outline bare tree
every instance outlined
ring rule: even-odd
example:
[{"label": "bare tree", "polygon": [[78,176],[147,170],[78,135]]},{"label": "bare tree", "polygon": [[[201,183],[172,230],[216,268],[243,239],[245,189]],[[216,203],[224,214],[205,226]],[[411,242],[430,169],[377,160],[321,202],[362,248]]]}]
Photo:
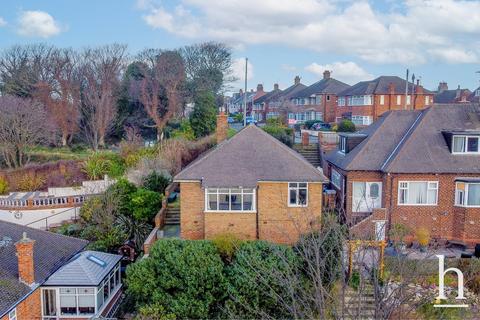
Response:
[{"label": "bare tree", "polygon": [[44,107],[40,103],[33,100],[11,96],[0,97],[0,150],[6,165],[10,168],[16,168],[22,166],[29,162],[29,157],[26,152],[28,148],[47,141],[52,135],[52,128],[50,120]]},{"label": "bare tree", "polygon": [[24,45],[23,46],[17,45],[3,51],[0,57],[0,89],[3,95],[9,94],[24,97],[32,97],[35,90],[36,84],[40,81],[49,81],[51,73],[50,66],[50,58],[54,49],[53,47],[43,44]]},{"label": "bare tree", "polygon": [[50,57],[51,73],[50,81],[41,81],[37,83],[35,96],[46,106],[50,116],[54,121],[61,133],[61,141],[63,146],[66,146],[69,141],[77,130],[80,119],[80,79],[78,71],[79,58],[72,50],[66,49],[55,49]]},{"label": "bare tree", "polygon": [[125,65],[126,49],[125,45],[114,44],[92,49],[87,49],[83,54],[83,62],[81,70],[82,78],[82,93],[83,101],[82,105],[83,121],[81,125],[85,136],[95,150],[105,146],[105,141],[106,137],[113,125],[117,113],[116,102],[116,92],[119,87],[121,74]]},{"label": "bare tree", "polygon": [[[154,123],[157,131],[157,140],[160,141],[163,128],[170,119],[181,111],[183,87],[185,79],[185,72],[183,60],[179,53],[175,51],[164,51],[154,60],[151,56],[145,64],[143,79],[135,83],[137,94],[148,115]],[[153,64],[149,69],[148,64]]]}]

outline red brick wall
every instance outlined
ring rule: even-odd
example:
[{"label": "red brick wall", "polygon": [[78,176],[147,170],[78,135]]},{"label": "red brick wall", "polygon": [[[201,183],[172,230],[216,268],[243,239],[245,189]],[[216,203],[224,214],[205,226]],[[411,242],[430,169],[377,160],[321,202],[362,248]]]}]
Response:
[{"label": "red brick wall", "polygon": [[[24,300],[18,304],[16,308],[17,310],[17,320],[41,320],[41,308],[40,287],[32,293]],[[0,320],[9,320],[8,314],[3,317]]]},{"label": "red brick wall", "polygon": [[205,222],[204,217],[204,192],[199,182],[181,182],[180,187],[181,194],[180,201],[180,206],[181,238],[195,240],[205,238],[204,225]]}]

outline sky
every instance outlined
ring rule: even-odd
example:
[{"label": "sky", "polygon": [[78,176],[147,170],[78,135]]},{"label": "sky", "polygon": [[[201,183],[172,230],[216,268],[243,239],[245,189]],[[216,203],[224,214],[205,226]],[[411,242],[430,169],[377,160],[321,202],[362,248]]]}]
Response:
[{"label": "sky", "polygon": [[232,47],[234,60],[233,71],[239,80],[232,84],[231,91],[236,91],[243,86],[244,58],[249,58],[249,88],[255,88],[258,83],[263,84],[266,91],[271,91],[275,82],[283,89],[291,85],[295,76],[300,75],[302,83],[308,85],[320,80],[325,69],[332,71],[332,77],[352,85],[360,81],[369,80],[381,75],[396,75],[404,78],[407,67],[427,89],[435,90],[440,81],[447,81],[451,90],[459,86],[472,90],[480,86],[480,48],[480,1],[432,0],[259,0],[36,0],[0,0],[0,50],[16,45],[43,42],[62,47],[80,48],[117,42],[127,44],[132,55],[145,48],[159,48],[170,49],[204,41],[222,41]]}]

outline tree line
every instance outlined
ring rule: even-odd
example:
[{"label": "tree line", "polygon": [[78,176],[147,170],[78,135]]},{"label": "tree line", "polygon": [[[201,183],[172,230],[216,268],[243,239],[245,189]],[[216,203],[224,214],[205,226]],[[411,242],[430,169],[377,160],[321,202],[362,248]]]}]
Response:
[{"label": "tree line", "polygon": [[0,110],[2,114],[0,121],[0,146],[4,162],[10,167],[21,166],[25,161],[24,149],[26,145],[38,143],[68,146],[74,143],[84,143],[97,150],[122,137],[126,128],[136,128],[144,137],[160,139],[169,120],[186,116],[186,107],[206,92],[220,103],[223,92],[233,78],[231,72],[232,60],[230,48],[223,43],[207,42],[169,50],[153,48],[144,50],[136,54],[130,54],[126,45],[113,44],[81,49],[61,48],[46,44],[16,45],[6,49],[0,54]]}]

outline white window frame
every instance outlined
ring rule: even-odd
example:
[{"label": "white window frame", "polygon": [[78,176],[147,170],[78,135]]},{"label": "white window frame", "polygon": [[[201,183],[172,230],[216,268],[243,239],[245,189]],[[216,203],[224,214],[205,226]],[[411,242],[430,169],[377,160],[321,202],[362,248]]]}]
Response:
[{"label": "white window frame", "polygon": [[[439,182],[437,181],[417,181],[414,180],[410,181],[399,181],[398,186],[397,201],[397,205],[402,206],[437,206],[438,204],[438,200]],[[408,201],[409,196],[408,191],[409,193],[409,184],[411,183],[427,183],[427,191],[426,195],[427,197],[426,202],[428,202],[423,204],[411,203],[402,203],[400,202],[401,198],[401,194],[402,190],[407,190],[407,195],[406,200]],[[427,192],[432,190],[436,191],[435,203],[428,203],[429,197],[428,199],[429,192]],[[435,184],[436,186],[435,188],[431,188],[431,184]],[[402,184],[406,184],[408,186],[404,187],[403,188]]]},{"label": "white window frame", "polygon": [[[383,183],[378,181],[352,181],[352,212],[372,212],[376,208],[381,208],[382,203],[383,191]],[[359,184],[363,184],[365,192],[364,198],[357,202],[356,200],[355,193],[356,188]],[[377,197],[371,197],[371,186],[375,184],[378,186],[378,192],[379,192]],[[359,210],[363,203],[367,208],[367,210]]]},{"label": "white window frame", "polygon": [[8,319],[11,320],[17,320],[17,309],[15,308],[11,310],[8,314]]},{"label": "white window frame", "polygon": [[428,105],[426,106],[430,105],[430,97],[429,96],[425,96],[425,105]]},{"label": "white window frame", "polygon": [[397,105],[401,105],[401,95],[397,95],[396,98],[396,103]]},{"label": "white window frame", "polygon": [[[205,197],[205,212],[217,212],[221,213],[225,212],[242,213],[256,213],[256,188],[245,188],[239,187],[235,188],[231,188],[206,188],[204,193]],[[241,190],[241,210],[232,210],[231,199],[232,189],[237,189]],[[226,193],[218,191],[221,189],[228,189],[229,203],[229,210],[223,210],[219,208],[220,199],[220,195],[225,195]],[[243,203],[244,195],[252,195],[252,210],[243,210]],[[215,194],[217,195],[217,210],[210,209],[209,210],[208,195]],[[238,194],[237,192],[233,194]]]},{"label": "white window frame", "polygon": [[344,154],[346,153],[347,139],[345,136],[340,136],[339,139],[339,152]]},{"label": "white window frame", "polygon": [[[456,182],[455,195],[455,206],[459,207],[472,208],[480,208],[480,205],[469,205],[468,202],[468,198],[469,186],[472,185],[480,185],[480,182],[468,182],[458,181]],[[459,190],[458,185],[460,184],[464,184],[464,190]],[[460,193],[463,194],[463,203],[461,203],[460,198]]]},{"label": "white window frame", "polygon": [[[337,171],[336,170],[332,168],[331,171],[331,183],[336,187],[339,189],[342,189],[342,186],[341,186],[343,178],[342,174]],[[338,177],[339,183],[341,185],[337,185],[334,181],[336,180],[332,178],[335,176]]]},{"label": "white window frame", "polygon": [[338,97],[337,104],[339,106],[345,106],[346,104],[345,105],[346,100],[344,96],[340,96],[342,97]]},{"label": "white window frame", "polygon": [[[453,135],[452,138],[452,154],[459,154],[464,155],[471,154],[476,155],[480,154],[480,136],[464,135]],[[464,144],[463,146],[465,151],[463,152],[455,152],[455,138],[463,138],[464,140]],[[478,146],[479,146],[477,151],[468,151],[468,139],[477,139],[478,141]]]},{"label": "white window frame", "polygon": [[366,126],[371,124],[372,123],[372,119],[370,116],[352,115],[351,120],[355,125]]},{"label": "white window frame", "polygon": [[[309,191],[308,193],[309,186],[308,182],[289,182],[288,185],[288,204],[287,202],[288,207],[308,207],[308,199]],[[305,204],[303,204],[299,203],[299,193],[301,189],[305,189],[306,193],[305,200]],[[296,193],[296,204],[291,204],[290,201],[290,191],[295,189]],[[305,187],[300,187],[300,184],[305,184]]]},{"label": "white window frame", "polygon": [[385,103],[385,96],[384,95],[380,95],[380,105],[384,105]]},{"label": "white window frame", "polygon": [[411,95],[407,95],[407,105],[410,105],[411,103]]}]

